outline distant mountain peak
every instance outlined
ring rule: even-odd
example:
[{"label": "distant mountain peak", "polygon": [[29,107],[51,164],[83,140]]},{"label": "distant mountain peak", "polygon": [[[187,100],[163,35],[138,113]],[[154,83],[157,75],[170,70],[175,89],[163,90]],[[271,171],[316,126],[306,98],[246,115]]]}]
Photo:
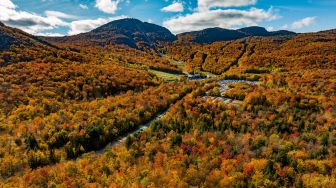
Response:
[{"label": "distant mountain peak", "polygon": [[161,26],[147,22],[143,22],[137,19],[131,18],[126,18],[124,19],[116,20],[108,23],[102,26],[97,28],[90,32],[92,35],[96,35],[107,34],[106,36],[110,35],[113,39],[114,36],[114,41],[110,42],[117,44],[125,44],[131,47],[139,48],[148,47],[154,47],[157,43],[171,42],[176,40],[176,36],[172,34],[169,30]]},{"label": "distant mountain peak", "polygon": [[105,24],[91,31],[92,32],[96,32],[105,29],[112,29],[114,27],[130,27],[130,28],[135,26],[136,25],[142,24],[145,23],[137,19],[133,18],[125,18],[123,19],[115,20]]},{"label": "distant mountain peak", "polygon": [[247,35],[241,32],[239,32],[235,30],[225,29],[217,27],[213,27],[215,28],[209,28],[199,31],[190,32],[179,34],[178,37],[181,40],[189,40],[194,42],[203,44],[204,43],[210,43],[218,41],[220,41],[235,40],[241,38],[248,36]]},{"label": "distant mountain peak", "polygon": [[89,32],[73,36],[57,38],[52,38],[46,39],[50,41],[70,43],[83,41],[89,45],[95,44],[100,46],[115,45],[125,45],[134,48],[142,49],[151,48],[155,48],[156,45],[162,43],[167,43],[172,42],[176,40],[176,36],[172,34],[169,30],[161,26],[150,23],[140,21],[140,20],[132,18],[123,19],[112,21],[93,30]]},{"label": "distant mountain peak", "polygon": [[268,36],[269,34],[269,33],[265,28],[257,26],[250,26],[252,27],[247,27],[237,30],[239,31],[248,34],[246,35],[257,36]]},{"label": "distant mountain peak", "polygon": [[250,26],[252,27],[247,27],[236,30],[226,29],[217,27],[213,28],[208,28],[200,31],[196,31],[183,33],[178,35],[179,40],[189,40],[194,42],[203,44],[204,43],[210,43],[220,41],[225,41],[234,40],[246,37],[261,36],[276,36],[295,35],[296,33],[288,31],[283,30],[281,31],[270,32],[265,29],[265,28],[257,26]]}]

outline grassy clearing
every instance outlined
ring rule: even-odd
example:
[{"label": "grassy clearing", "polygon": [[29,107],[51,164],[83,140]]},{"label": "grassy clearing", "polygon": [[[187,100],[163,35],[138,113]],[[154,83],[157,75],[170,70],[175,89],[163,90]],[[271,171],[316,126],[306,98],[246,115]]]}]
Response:
[{"label": "grassy clearing", "polygon": [[169,82],[170,81],[174,81],[178,80],[179,76],[178,74],[173,74],[165,72],[154,70],[149,70],[149,71],[165,81]]}]

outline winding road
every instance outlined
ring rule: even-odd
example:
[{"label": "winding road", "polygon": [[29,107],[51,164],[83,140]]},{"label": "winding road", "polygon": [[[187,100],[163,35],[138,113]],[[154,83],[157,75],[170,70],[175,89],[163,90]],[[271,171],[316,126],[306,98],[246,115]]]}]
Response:
[{"label": "winding road", "polygon": [[106,146],[100,150],[96,151],[96,154],[100,154],[104,153],[104,151],[111,149],[114,147],[118,146],[124,143],[127,139],[127,137],[132,136],[133,136],[138,133],[140,133],[144,131],[153,123],[161,119],[169,110],[169,109],[162,113],[161,113],[153,118],[152,120],[147,123],[143,125],[137,129],[135,131],[131,132],[125,136],[118,137],[116,140],[110,143]]},{"label": "winding road", "polygon": [[[140,133],[148,129],[151,124],[161,119],[169,112],[169,107],[165,112],[161,113],[153,118],[152,120],[145,124],[140,127],[134,131],[124,136],[122,136],[118,138],[114,141],[108,144],[107,146],[100,150],[96,151],[96,154],[101,155],[99,154],[103,154],[106,150],[109,150],[124,143],[127,139],[127,137],[132,136],[138,133]],[[242,80],[220,80],[218,82],[224,90],[228,90],[228,84],[236,83],[240,83],[257,84],[258,82]]]}]

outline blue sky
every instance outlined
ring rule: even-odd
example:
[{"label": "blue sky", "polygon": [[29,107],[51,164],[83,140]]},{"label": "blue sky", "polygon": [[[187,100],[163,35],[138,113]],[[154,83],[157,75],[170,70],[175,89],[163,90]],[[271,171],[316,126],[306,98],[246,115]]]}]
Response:
[{"label": "blue sky", "polygon": [[336,0],[0,0],[0,21],[10,26],[19,28],[32,34],[41,35],[71,35],[89,31],[104,24],[113,20],[128,17],[135,18],[167,27],[174,33],[179,33],[189,31],[198,30],[210,27],[238,28],[255,25],[263,26],[269,30],[276,30],[285,29],[300,32],[307,32],[331,29],[336,27]]}]

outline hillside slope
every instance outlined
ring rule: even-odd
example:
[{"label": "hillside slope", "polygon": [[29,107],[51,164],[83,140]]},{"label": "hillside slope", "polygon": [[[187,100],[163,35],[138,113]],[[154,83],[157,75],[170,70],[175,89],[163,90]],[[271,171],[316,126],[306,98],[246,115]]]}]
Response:
[{"label": "hillside slope", "polygon": [[5,26],[4,24],[0,22],[0,52],[6,51],[10,51],[12,47],[29,48],[39,48],[42,50],[46,48],[52,48],[59,49],[55,46],[50,44],[45,41],[42,40],[37,37],[24,32],[18,29],[10,27]]},{"label": "hillside slope", "polygon": [[14,28],[6,26],[1,23],[0,26],[0,66],[5,66],[9,64],[14,64],[20,62],[28,62],[33,61],[40,62],[57,63],[66,61],[73,62],[82,62],[86,61],[84,56],[78,52],[56,46],[56,45],[51,44],[36,36],[31,35],[21,30]]},{"label": "hillside slope", "polygon": [[323,31],[323,32],[300,34],[292,38],[251,38],[247,52],[241,60],[241,65],[249,67],[283,67],[294,70],[303,69],[314,69],[318,68],[329,69],[336,69],[336,33],[331,31]]},{"label": "hillside slope", "polygon": [[[189,72],[199,72],[204,71],[216,74],[221,74],[228,70],[233,65],[237,65],[241,68],[262,67],[272,68],[276,67],[296,70],[301,69],[321,68],[323,69],[336,68],[335,56],[336,48],[336,35],[335,30],[329,30],[315,33],[299,34],[292,36],[272,36],[272,32],[268,37],[263,36],[247,37],[243,39],[228,41],[217,42],[206,44],[197,44],[190,45],[190,43],[183,41],[177,41],[170,45],[165,46],[167,54],[177,60],[185,62]],[[278,31],[281,33],[285,33],[285,31]]]}]

